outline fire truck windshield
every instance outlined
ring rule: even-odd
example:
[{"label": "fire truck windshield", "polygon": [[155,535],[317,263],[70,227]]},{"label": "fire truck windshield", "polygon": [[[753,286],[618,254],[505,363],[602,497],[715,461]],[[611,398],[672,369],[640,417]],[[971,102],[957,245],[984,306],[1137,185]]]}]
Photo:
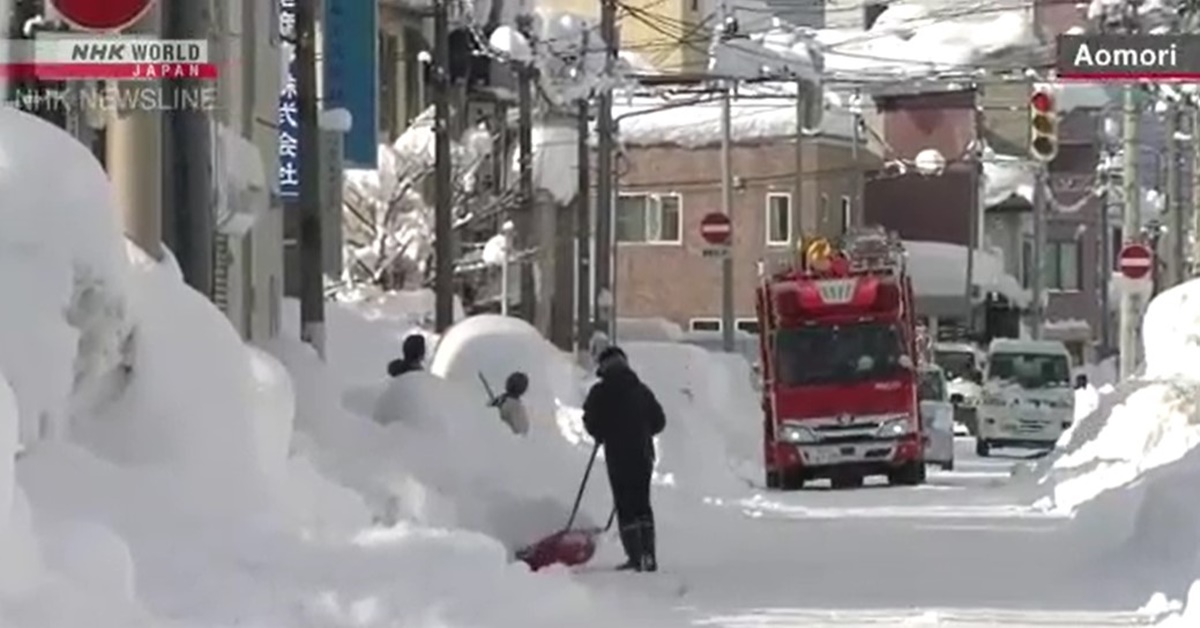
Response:
[{"label": "fire truck windshield", "polygon": [[805,327],[780,329],[776,332],[775,351],[779,382],[782,386],[796,386],[860,382],[892,377],[905,370],[900,358],[904,354],[897,329],[891,324],[866,323],[862,324]]}]

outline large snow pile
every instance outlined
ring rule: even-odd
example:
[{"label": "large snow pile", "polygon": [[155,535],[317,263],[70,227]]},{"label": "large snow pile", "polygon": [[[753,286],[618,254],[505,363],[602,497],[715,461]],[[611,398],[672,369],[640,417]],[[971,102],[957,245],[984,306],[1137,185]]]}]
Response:
[{"label": "large snow pile", "polygon": [[[122,240],[108,178],[89,152],[75,142],[64,142],[58,130],[34,117],[6,107],[0,111],[0,186],[5,200],[0,231],[0,293],[6,295],[0,327],[0,368],[15,390],[21,418],[21,441],[30,444],[42,434],[62,434],[73,412],[87,405],[108,386],[108,380],[121,368],[129,324],[126,318]],[[65,172],[75,173],[69,186],[62,183]]]},{"label": "large snow pile", "polygon": [[[534,574],[508,561],[506,547],[491,538],[454,529],[429,529],[410,522],[375,528],[361,494],[328,480],[308,455],[322,444],[307,434],[293,434],[297,394],[305,392],[271,356],[244,345],[218,310],[184,285],[170,260],[158,264],[136,251],[123,259],[110,188],[100,166],[67,134],[29,116],[6,109],[0,113],[0,154],[5,157],[0,185],[8,202],[0,219],[0,250],[11,296],[0,315],[0,330],[42,340],[47,344],[7,345],[0,373],[0,624],[8,628],[144,628],[233,626],[546,626],[639,623],[624,607],[616,617],[563,573]],[[28,443],[16,464],[16,428],[28,412],[53,419],[51,438]],[[127,354],[97,340],[93,330],[131,328],[133,341]],[[79,374],[104,373],[100,392],[79,403]],[[94,366],[123,363],[115,357],[80,369],[81,357],[124,355],[129,369]],[[73,307],[72,288],[84,291],[89,305]],[[396,454],[364,447],[357,456]]]},{"label": "large snow pile", "polygon": [[658,442],[659,457],[656,474],[660,482],[708,497],[720,497],[743,491],[761,475],[761,407],[751,383],[750,365],[742,356],[735,354],[719,354],[693,345],[663,342],[630,342],[622,345],[637,373],[655,393],[666,412],[667,426]]},{"label": "large snow pile", "polygon": [[1111,391],[1083,401],[1096,406],[1095,411],[1078,419],[1060,442],[1060,447],[1038,465],[1039,482],[1051,491],[1042,505],[1070,512],[1107,490],[1126,485],[1154,468],[1177,461],[1200,443],[1200,387],[1193,365],[1200,347],[1200,301],[1200,282],[1193,281],[1161,293],[1149,306],[1142,324],[1146,359],[1143,376],[1121,382]]}]

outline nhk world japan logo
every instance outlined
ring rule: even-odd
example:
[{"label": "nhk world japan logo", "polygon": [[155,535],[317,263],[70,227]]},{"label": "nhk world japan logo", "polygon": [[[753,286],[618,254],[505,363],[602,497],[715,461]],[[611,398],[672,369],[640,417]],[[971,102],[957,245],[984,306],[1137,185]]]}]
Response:
[{"label": "nhk world japan logo", "polygon": [[127,36],[101,38],[63,36],[36,40],[6,40],[2,48],[4,57],[0,59],[0,77],[10,79],[36,79],[44,81],[106,80],[217,79],[216,65],[209,62],[208,42],[204,40],[169,40]]}]

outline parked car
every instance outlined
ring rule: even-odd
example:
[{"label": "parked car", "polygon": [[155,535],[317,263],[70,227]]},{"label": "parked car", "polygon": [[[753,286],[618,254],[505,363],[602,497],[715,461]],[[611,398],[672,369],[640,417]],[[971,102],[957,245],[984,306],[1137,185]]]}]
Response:
[{"label": "parked car", "polygon": [[919,371],[918,392],[919,410],[923,424],[926,428],[925,459],[928,464],[933,464],[945,470],[952,470],[954,466],[954,444],[955,434],[954,407],[949,401],[945,372],[937,365],[923,365]]}]

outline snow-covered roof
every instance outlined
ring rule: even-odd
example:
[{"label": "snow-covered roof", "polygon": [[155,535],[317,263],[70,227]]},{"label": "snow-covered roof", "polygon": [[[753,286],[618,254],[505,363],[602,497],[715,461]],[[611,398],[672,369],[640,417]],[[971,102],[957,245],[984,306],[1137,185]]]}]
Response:
[{"label": "snow-covered roof", "polygon": [[[721,103],[717,100],[666,109],[662,108],[681,99],[638,97],[614,102],[614,115],[618,120],[619,140],[627,145],[669,144],[690,147],[711,145],[721,142]],[[731,113],[732,133],[735,141],[749,141],[796,136],[796,110],[794,85],[778,84],[757,87],[758,90],[777,89],[779,96],[759,94],[734,100]],[[826,109],[816,130],[806,128],[805,132],[824,137],[851,138],[853,131],[853,115],[844,110]]]},{"label": "snow-covered roof", "polygon": [[[922,241],[905,241],[909,270],[917,297],[964,297],[966,286],[966,247],[949,243]],[[1028,305],[1031,297],[1016,278],[1006,273],[1002,261],[992,253],[976,250],[973,257],[972,281],[982,294],[998,293],[1020,306]]]},{"label": "snow-covered roof", "polygon": [[917,77],[959,72],[972,72],[999,55],[1033,48],[1037,43],[1027,4],[1016,0],[989,0],[985,3],[965,2],[948,7],[932,8],[918,3],[901,0],[889,5],[869,30],[841,29],[826,29],[815,32],[823,57],[826,77],[893,81],[899,77]]},{"label": "snow-covered roof", "polygon": [[820,84],[823,65],[817,43],[812,34],[775,20],[770,28],[757,33],[750,33],[747,37],[730,39],[713,45],[710,54],[709,71],[718,76],[743,78],[749,80],[773,77],[786,77],[803,80],[813,84]]}]

